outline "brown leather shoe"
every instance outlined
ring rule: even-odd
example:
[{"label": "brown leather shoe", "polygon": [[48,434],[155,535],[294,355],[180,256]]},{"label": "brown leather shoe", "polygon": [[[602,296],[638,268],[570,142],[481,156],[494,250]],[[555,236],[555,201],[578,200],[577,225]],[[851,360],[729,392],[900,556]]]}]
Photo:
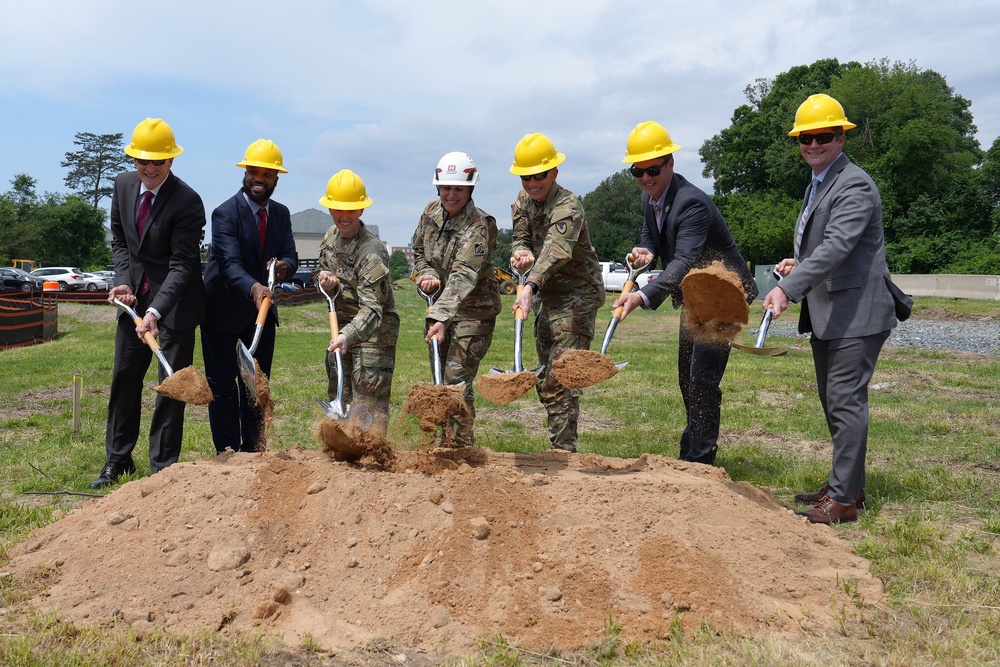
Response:
[{"label": "brown leather shoe", "polygon": [[[827,482],[818,492],[812,493],[800,493],[793,496],[797,502],[816,505],[821,502],[824,497],[826,497],[830,489],[829,485]],[[865,492],[863,487],[859,492],[856,505],[865,505]]]},{"label": "brown leather shoe", "polygon": [[827,524],[856,521],[858,517],[857,504],[843,505],[833,500],[828,496],[824,496],[817,506],[807,511],[800,512],[796,512],[798,515],[806,517],[810,523],[814,523]]}]

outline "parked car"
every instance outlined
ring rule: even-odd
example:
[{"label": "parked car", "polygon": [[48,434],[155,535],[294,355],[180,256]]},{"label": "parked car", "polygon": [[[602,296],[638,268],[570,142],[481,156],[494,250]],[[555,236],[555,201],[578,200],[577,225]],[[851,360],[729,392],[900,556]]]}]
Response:
[{"label": "parked car", "polygon": [[111,284],[113,287],[116,275],[115,271],[111,270],[103,270],[97,271],[90,272],[97,276],[105,277]]},{"label": "parked car", "polygon": [[59,291],[73,291],[85,288],[86,284],[83,278],[83,272],[80,268],[68,267],[46,267],[37,269],[31,272],[32,276],[41,278],[45,281],[50,281],[59,282]]},{"label": "parked car", "polygon": [[43,280],[32,275],[18,268],[10,267],[0,267],[0,276],[2,276],[3,286],[3,291],[17,291],[30,292],[33,290],[43,290]]},{"label": "parked car", "polygon": [[85,283],[85,289],[88,291],[108,291],[114,284],[114,282],[103,276],[97,275],[94,273],[84,273],[83,276]]},{"label": "parked car", "polygon": [[315,273],[314,269],[304,268],[294,274],[289,282],[299,286],[301,288],[315,288]]}]

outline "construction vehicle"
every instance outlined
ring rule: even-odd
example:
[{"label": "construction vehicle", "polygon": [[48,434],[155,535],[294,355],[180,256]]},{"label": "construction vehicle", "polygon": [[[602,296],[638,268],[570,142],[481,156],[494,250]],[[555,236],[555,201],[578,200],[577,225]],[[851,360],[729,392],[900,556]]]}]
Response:
[{"label": "construction vehicle", "polygon": [[30,273],[32,271],[36,268],[36,262],[32,260],[24,259],[12,259],[12,266],[14,267]]},{"label": "construction vehicle", "polygon": [[498,283],[500,295],[510,295],[516,293],[517,278],[511,273],[494,265],[494,270]]}]

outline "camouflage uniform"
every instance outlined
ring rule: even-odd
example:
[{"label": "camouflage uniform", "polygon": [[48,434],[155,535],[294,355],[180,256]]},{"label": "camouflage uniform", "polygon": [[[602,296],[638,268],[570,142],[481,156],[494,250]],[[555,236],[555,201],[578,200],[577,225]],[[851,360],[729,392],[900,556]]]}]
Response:
[{"label": "camouflage uniform", "polygon": [[462,445],[473,446],[473,422],[475,415],[473,386],[481,361],[491,344],[497,315],[502,307],[498,287],[491,260],[497,237],[497,226],[494,218],[476,207],[471,199],[455,217],[448,216],[439,199],[428,204],[421,216],[412,240],[416,277],[432,276],[441,281],[442,289],[435,303],[427,312],[425,330],[435,322],[442,322],[446,328],[444,341],[440,344],[443,382],[450,385],[465,381],[464,397],[471,418],[462,421],[454,420],[452,425],[456,440]]},{"label": "camouflage uniform", "polygon": [[552,362],[565,349],[588,349],[594,337],[596,314],[605,301],[605,291],[596,252],[591,242],[582,205],[573,193],[554,183],[545,202],[540,204],[521,191],[513,208],[513,231],[512,254],[520,250],[532,251],[536,260],[525,280],[540,286],[533,302],[535,314],[535,341],[539,362],[545,364],[545,373],[536,387],[540,399],[547,412],[552,447],[576,451],[580,389],[566,389],[553,377]]},{"label": "camouflage uniform", "polygon": [[[389,259],[384,243],[362,223],[359,233],[353,239],[343,239],[335,226],[331,226],[320,245],[319,267],[340,278],[342,290],[335,303],[341,333],[347,338],[348,350],[343,357],[345,380],[348,376],[351,381],[344,383],[344,401],[362,400],[369,408],[375,419],[374,423],[384,429],[388,421],[391,386],[400,321],[396,310],[388,268]],[[336,396],[337,383],[335,354],[327,351],[328,396],[332,401]]]}]

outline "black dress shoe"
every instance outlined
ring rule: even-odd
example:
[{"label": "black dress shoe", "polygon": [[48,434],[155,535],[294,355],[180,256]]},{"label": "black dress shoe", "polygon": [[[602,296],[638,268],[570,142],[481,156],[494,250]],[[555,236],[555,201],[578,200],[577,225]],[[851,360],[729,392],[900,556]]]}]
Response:
[{"label": "black dress shoe", "polygon": [[123,475],[130,474],[134,474],[136,469],[133,461],[130,459],[122,464],[108,463],[103,467],[99,476],[96,480],[90,483],[90,488],[102,488],[114,484]]}]

